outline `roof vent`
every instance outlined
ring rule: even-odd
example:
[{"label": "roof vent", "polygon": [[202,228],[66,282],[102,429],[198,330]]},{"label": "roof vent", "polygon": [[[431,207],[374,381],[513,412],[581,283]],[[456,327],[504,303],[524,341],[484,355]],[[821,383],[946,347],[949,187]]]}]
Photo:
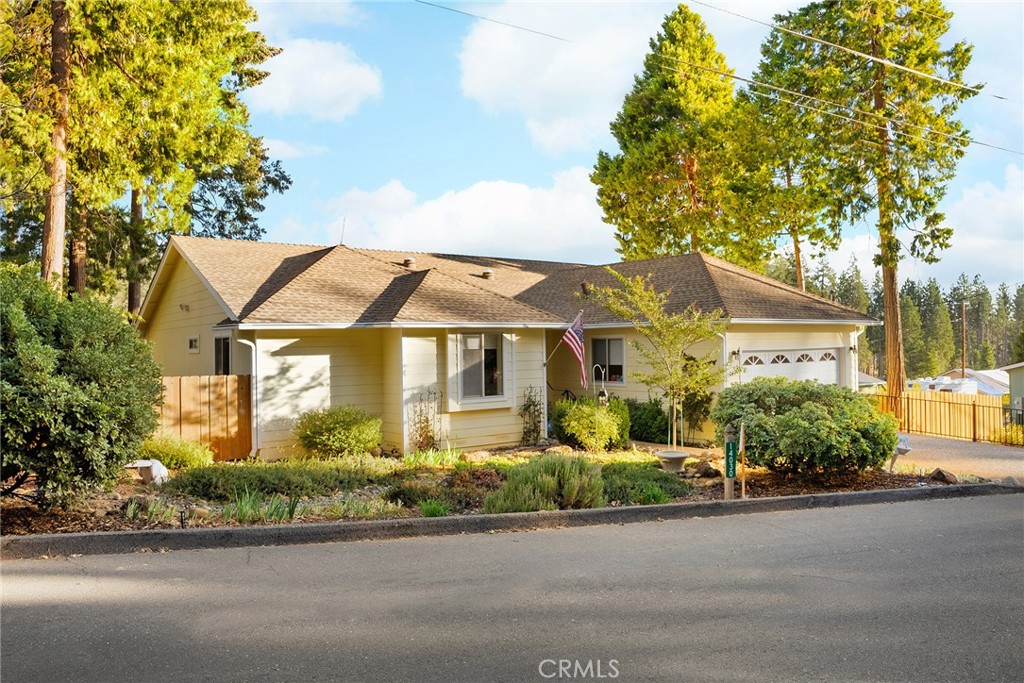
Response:
[{"label": "roof vent", "polygon": [[487,279],[488,280],[492,279],[494,275],[494,271],[491,269],[484,269],[482,273],[482,275],[483,279]]},{"label": "roof vent", "polygon": [[416,259],[411,257],[406,257],[403,262],[403,265],[408,268],[410,268],[414,266],[416,261]]}]

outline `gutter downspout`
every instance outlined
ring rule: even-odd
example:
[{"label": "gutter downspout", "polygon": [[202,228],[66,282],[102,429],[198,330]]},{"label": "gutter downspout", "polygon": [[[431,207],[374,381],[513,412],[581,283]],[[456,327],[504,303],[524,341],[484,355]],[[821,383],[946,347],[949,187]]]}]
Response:
[{"label": "gutter downspout", "polygon": [[251,403],[252,407],[251,428],[251,434],[252,448],[249,454],[250,458],[254,459],[259,457],[261,446],[261,432],[259,428],[259,420],[260,408],[258,386],[258,354],[256,344],[252,341],[239,338],[237,341],[251,348]]},{"label": "gutter downspout", "polygon": [[730,375],[728,371],[728,363],[729,359],[727,343],[727,332],[717,333],[716,334],[721,340],[721,367],[725,370],[726,374],[723,378],[722,387],[725,388],[729,386],[729,379]]}]

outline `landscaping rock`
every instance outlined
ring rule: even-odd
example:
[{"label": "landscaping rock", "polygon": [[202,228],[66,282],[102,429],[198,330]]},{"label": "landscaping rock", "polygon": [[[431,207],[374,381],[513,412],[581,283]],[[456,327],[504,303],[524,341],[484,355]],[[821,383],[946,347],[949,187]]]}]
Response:
[{"label": "landscaping rock", "polygon": [[383,449],[379,447],[375,447],[370,450],[370,454],[374,457],[379,457],[383,454]]},{"label": "landscaping rock", "polygon": [[558,445],[556,446],[548,447],[543,451],[544,453],[567,454],[571,454],[575,451],[569,446],[565,445]]},{"label": "landscaping rock", "polygon": [[491,452],[482,450],[466,453],[462,453],[459,458],[462,462],[479,462],[487,460],[491,457]]},{"label": "landscaping rock", "polygon": [[210,509],[203,507],[197,507],[188,508],[188,517],[192,519],[207,519],[211,513]]},{"label": "landscaping rock", "polygon": [[722,473],[714,467],[706,460],[701,460],[697,465],[694,472],[699,476],[705,478],[712,478],[721,477]]},{"label": "landscaping rock", "polygon": [[1022,485],[1020,481],[1016,478],[1012,476],[1009,476],[1002,479],[1001,483],[1012,486],[1016,486],[1018,487]]},{"label": "landscaping rock", "polygon": [[689,457],[684,460],[683,465],[685,469],[692,469],[698,466],[702,462],[699,458],[693,457]]},{"label": "landscaping rock", "polygon": [[958,484],[958,478],[953,474],[940,468],[937,468],[929,474],[929,479],[947,484]]}]

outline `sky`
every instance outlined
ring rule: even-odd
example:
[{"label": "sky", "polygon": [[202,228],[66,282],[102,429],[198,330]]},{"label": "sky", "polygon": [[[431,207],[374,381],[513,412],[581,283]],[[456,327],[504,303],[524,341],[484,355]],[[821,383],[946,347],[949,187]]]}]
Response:
[{"label": "sky", "polygon": [[[600,151],[617,151],[609,128],[665,16],[677,6],[671,2],[437,2],[490,21],[415,2],[375,2],[250,0],[260,17],[255,26],[283,53],[264,64],[271,76],[246,94],[253,134],[260,135],[294,180],[290,191],[268,198],[262,220],[266,241],[514,257],[599,264],[618,261],[613,227],[604,222],[589,175]],[[968,40],[975,48],[965,82],[986,84],[984,91],[961,106],[960,115],[973,138],[1017,153],[971,144],[940,206],[954,230],[952,245],[935,265],[908,258],[900,266],[901,278],[935,278],[946,287],[962,273],[979,274],[991,285],[1024,283],[1024,108],[1024,1],[964,1],[945,3],[954,13],[947,41]],[[728,12],[766,22],[805,3],[717,0],[688,6],[701,15],[737,77],[751,76],[768,27]],[[866,278],[872,275],[871,257],[878,248],[872,224],[848,226],[839,251],[822,256],[839,271],[856,258]]]}]

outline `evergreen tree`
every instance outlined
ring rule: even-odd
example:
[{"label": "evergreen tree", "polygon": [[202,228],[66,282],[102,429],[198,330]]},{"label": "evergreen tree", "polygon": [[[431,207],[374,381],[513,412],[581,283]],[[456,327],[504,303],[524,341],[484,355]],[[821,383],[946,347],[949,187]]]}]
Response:
[{"label": "evergreen tree", "polygon": [[929,355],[918,309],[912,297],[901,297],[901,308],[903,327],[904,353],[906,361],[908,379],[917,379],[928,375],[930,370]]},{"label": "evergreen tree", "polygon": [[[809,104],[796,124],[815,141],[807,150],[803,176],[812,186],[827,188],[826,217],[837,228],[872,215],[877,218],[879,249],[876,259],[881,268],[885,319],[887,377],[892,391],[901,393],[905,383],[897,268],[907,251],[896,236],[897,225],[916,226],[908,253],[929,263],[936,260],[939,251],[947,247],[952,233],[937,208],[966,145],[963,127],[955,117],[960,103],[975,91],[957,87],[970,60],[971,48],[964,42],[942,46],[951,15],[938,0],[867,0],[855,3],[815,2],[774,21],[789,32],[774,30],[766,42],[768,58],[779,64],[773,85],[839,105],[842,119],[822,113],[823,107]],[[915,70],[942,77],[934,80],[891,67],[889,63],[912,64]],[[870,60],[819,41],[847,47],[871,56]]]},{"label": "evergreen tree", "polygon": [[660,32],[651,41],[644,67],[610,127],[621,151],[614,155],[601,151],[590,179],[598,186],[597,197],[606,221],[615,227],[618,250],[626,260],[697,251],[716,254],[741,264],[758,267],[772,248],[769,241],[734,223],[724,209],[733,160],[728,145],[734,86],[729,78],[712,72],[732,74],[699,15],[681,5],[664,19]]},{"label": "evergreen tree", "polygon": [[984,340],[972,354],[971,367],[976,370],[989,370],[995,368],[995,353],[991,342]]},{"label": "evergreen tree", "polygon": [[1010,364],[1024,362],[1024,324],[1019,326],[1019,330],[1011,348],[1011,353]]},{"label": "evergreen tree", "polygon": [[1012,315],[1012,302],[1009,291],[1009,287],[1004,283],[998,287],[991,326],[991,339],[995,352],[995,365],[998,367],[1009,364],[1009,360],[1015,331]]},{"label": "evergreen tree", "polygon": [[946,372],[953,367],[956,350],[952,322],[937,281],[932,277],[925,286],[923,302],[921,308],[922,325],[929,357],[927,375],[934,377]]},{"label": "evergreen tree", "polygon": [[881,276],[876,270],[869,293],[870,299],[868,314],[883,322],[883,326],[869,326],[866,335],[873,358],[871,373],[885,380],[886,364],[885,360],[886,346],[886,338],[884,329],[885,319],[883,287]]},{"label": "evergreen tree", "polygon": [[870,305],[870,299],[864,284],[862,275],[855,258],[851,258],[849,266],[838,276],[836,288],[836,298],[837,302],[861,312],[867,313]]}]

